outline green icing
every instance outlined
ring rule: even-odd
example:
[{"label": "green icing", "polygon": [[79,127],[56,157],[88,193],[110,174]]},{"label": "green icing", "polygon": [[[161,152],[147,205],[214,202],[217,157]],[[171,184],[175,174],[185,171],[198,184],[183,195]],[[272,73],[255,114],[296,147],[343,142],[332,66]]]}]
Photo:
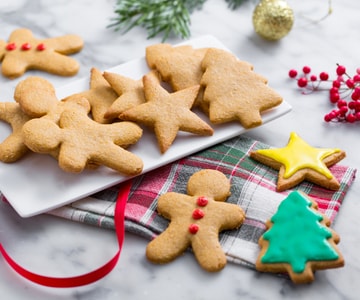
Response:
[{"label": "green icing", "polygon": [[305,269],[307,261],[332,260],[336,260],[339,256],[335,250],[326,240],[332,236],[331,232],[327,227],[320,224],[323,218],[319,213],[311,208],[311,201],[305,196],[299,192],[295,191],[288,195],[279,206],[277,212],[271,219],[273,225],[268,231],[264,233],[263,238],[269,241],[269,246],[265,254],[261,259],[261,263],[289,263],[295,273],[302,273]]}]

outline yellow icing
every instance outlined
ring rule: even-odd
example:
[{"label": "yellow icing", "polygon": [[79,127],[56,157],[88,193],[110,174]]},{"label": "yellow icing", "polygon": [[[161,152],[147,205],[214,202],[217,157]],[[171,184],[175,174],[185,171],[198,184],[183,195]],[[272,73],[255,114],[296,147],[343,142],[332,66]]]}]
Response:
[{"label": "yellow icing", "polygon": [[311,146],[301,139],[296,133],[292,132],[288,143],[286,147],[281,148],[269,149],[260,149],[256,151],[260,154],[269,157],[284,165],[285,169],[283,177],[288,178],[295,174],[298,171],[302,169],[309,168],[314,170],[330,179],[334,176],[332,174],[323,162],[323,159],[333,154],[342,151],[337,148],[315,148]]}]

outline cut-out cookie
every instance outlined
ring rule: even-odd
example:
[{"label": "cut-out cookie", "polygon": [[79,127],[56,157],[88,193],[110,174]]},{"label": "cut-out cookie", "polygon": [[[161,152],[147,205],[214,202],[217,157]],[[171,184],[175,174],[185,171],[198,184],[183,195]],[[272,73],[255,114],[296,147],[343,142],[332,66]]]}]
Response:
[{"label": "cut-out cookie", "polygon": [[8,42],[0,40],[0,62],[2,59],[2,74],[7,77],[14,78],[21,76],[28,70],[35,69],[62,76],[71,76],[76,74],[79,69],[79,64],[75,59],[66,56],[80,51],[83,47],[83,41],[78,35],[66,35],[54,38],[40,39],[35,38],[30,30],[22,28],[13,31],[10,36]]},{"label": "cut-out cookie", "polygon": [[158,205],[157,209],[159,214],[170,220],[169,226],[157,237],[148,244],[146,251],[146,255],[149,260],[155,263],[167,263],[173,260],[183,253],[190,245],[198,262],[205,270],[212,272],[222,270],[226,264],[226,257],[219,242],[219,231],[234,229],[240,227],[244,220],[245,216],[244,212],[238,205],[224,202],[230,194],[230,182],[224,174],[215,170],[206,169],[197,172],[192,175],[188,182],[187,189],[188,195],[171,192],[161,195],[158,200]]},{"label": "cut-out cookie", "polygon": [[82,107],[78,106],[71,109],[67,109],[62,113],[59,121],[59,125],[48,119],[44,118],[33,119],[27,122],[23,128],[24,141],[27,146],[35,152],[42,153],[49,153],[58,152],[58,161],[60,168],[65,171],[77,173],[83,171],[86,166],[91,165],[104,165],[126,175],[136,175],[142,172],[143,164],[142,160],[134,154],[124,149],[128,146],[137,142],[142,135],[142,131],[138,125],[130,122],[119,122],[111,124],[100,124],[88,117],[88,111]]},{"label": "cut-out cookie", "polygon": [[108,72],[104,72],[104,77],[119,96],[111,105],[107,110],[105,114],[105,118],[112,119],[117,118],[125,111],[143,103],[145,103],[145,97],[143,87],[143,82],[142,78],[138,80],[132,79],[119,74]]},{"label": "cut-out cookie", "polygon": [[261,113],[278,105],[282,102],[282,97],[267,85],[267,80],[262,76],[254,72],[252,65],[244,61],[240,61],[236,56],[229,52],[221,49],[211,48],[206,53],[202,62],[202,66],[204,73],[201,80],[201,84],[205,87],[203,99],[204,105],[208,106],[208,113],[211,122],[215,124],[225,123],[233,121],[238,121],[245,128],[250,128],[258,126],[262,124]]},{"label": "cut-out cookie", "polygon": [[339,243],[340,239],[339,235],[329,227],[330,223],[329,219],[318,211],[318,207],[315,201],[301,192],[295,191],[287,196],[280,204],[277,211],[271,219],[266,222],[267,230],[260,238],[259,243],[261,250],[256,263],[256,269],[264,272],[289,273],[291,280],[295,283],[308,283],[314,281],[314,271],[332,268],[342,267],[344,264],[344,260],[336,245]]},{"label": "cut-out cookie", "polygon": [[338,190],[340,186],[338,181],[328,168],[343,159],[347,155],[344,151],[337,148],[314,148],[301,139],[295,132],[292,132],[287,145],[283,148],[259,149],[250,153],[252,158],[274,169],[279,170],[277,185],[277,191],[283,191],[295,186],[305,180],[331,190]]},{"label": "cut-out cookie", "polygon": [[213,129],[204,121],[191,110],[192,105],[199,90],[199,86],[194,86],[174,93],[170,93],[161,86],[159,79],[154,76],[148,74],[143,77],[143,82],[146,102],[126,111],[120,115],[121,119],[142,123],[154,129],[157,138],[161,153],[166,152],[172,144],[177,135],[178,131],[183,131],[195,134],[208,136],[213,134]]},{"label": "cut-out cookie", "polygon": [[112,88],[107,81],[103,76],[102,72],[96,68],[92,68],[90,78],[90,89],[79,93],[74,94],[69,96],[64,99],[66,101],[70,99],[80,99],[85,97],[89,102],[91,106],[91,111],[92,117],[96,122],[104,124],[112,122],[117,116],[112,117],[108,116],[105,117],[106,112],[113,103],[118,97],[118,95]]}]

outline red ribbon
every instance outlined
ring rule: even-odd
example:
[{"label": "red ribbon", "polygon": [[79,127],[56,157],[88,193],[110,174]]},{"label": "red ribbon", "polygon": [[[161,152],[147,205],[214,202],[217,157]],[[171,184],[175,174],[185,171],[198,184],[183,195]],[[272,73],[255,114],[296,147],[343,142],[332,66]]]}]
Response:
[{"label": "red ribbon", "polygon": [[33,282],[47,287],[66,288],[76,287],[86,285],[94,282],[102,278],[112,271],[116,265],[120,256],[121,251],[124,239],[125,229],[124,221],[125,217],[125,208],[131,186],[131,181],[129,181],[124,183],[119,192],[115,207],[115,212],[114,217],[115,221],[115,229],[118,241],[119,248],[114,257],[101,267],[85,274],[73,277],[50,277],[36,274],[27,270],[22,267],[11,258],[0,242],[0,252],[3,256],[6,262],[19,274],[25,278]]}]

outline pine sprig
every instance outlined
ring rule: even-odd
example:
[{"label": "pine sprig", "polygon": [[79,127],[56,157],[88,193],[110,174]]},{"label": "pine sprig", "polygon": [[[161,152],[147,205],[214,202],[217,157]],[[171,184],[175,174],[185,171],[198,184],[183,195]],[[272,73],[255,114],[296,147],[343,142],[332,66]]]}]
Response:
[{"label": "pine sprig", "polygon": [[[206,0],[150,0],[146,1],[132,0],[116,0],[115,11],[116,17],[111,19],[112,23],[107,26],[113,28],[117,31],[122,31],[123,34],[135,27],[142,27],[146,29],[148,34],[148,38],[152,38],[158,35],[163,35],[163,42],[171,36],[176,36],[184,39],[190,37],[190,14],[196,9],[201,9]],[[247,0],[225,0],[228,4],[229,8],[234,10]]]},{"label": "pine sprig", "polygon": [[236,8],[240,7],[241,3],[242,5],[244,1],[245,2],[247,0],[224,0],[228,3],[228,7],[233,10],[238,9]]},{"label": "pine sprig", "polygon": [[206,0],[155,0],[147,1],[125,0],[117,0],[115,12],[118,16],[112,19],[113,23],[107,27],[114,27],[116,31],[123,31],[123,33],[127,32],[133,28],[139,26],[145,28],[148,33],[148,38],[152,38],[160,34],[163,34],[163,41],[167,39],[171,34],[183,38],[188,38],[190,35],[190,15],[195,9],[199,9]]}]

